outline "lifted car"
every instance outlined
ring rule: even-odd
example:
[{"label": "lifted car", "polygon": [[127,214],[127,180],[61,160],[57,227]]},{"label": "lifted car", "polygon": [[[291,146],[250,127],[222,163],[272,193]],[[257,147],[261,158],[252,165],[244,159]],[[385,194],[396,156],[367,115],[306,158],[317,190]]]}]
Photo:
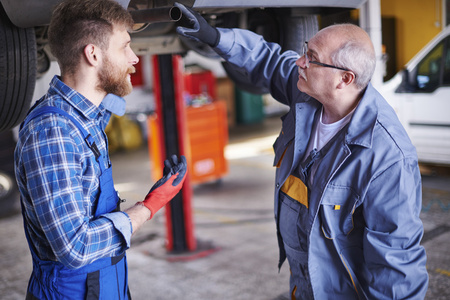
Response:
[{"label": "lifted car", "polygon": [[[18,0],[12,1],[0,0],[0,131],[12,128],[22,121],[31,103],[36,79],[48,70],[52,57],[47,45],[47,27],[50,21],[52,9],[61,0]],[[360,7],[366,0],[245,0],[179,0],[177,1],[200,12],[211,24],[222,27],[233,27],[246,28],[261,34],[268,40],[280,43],[284,49],[298,50],[303,42],[318,31],[317,15],[334,13]],[[151,53],[156,54],[182,53],[192,49],[205,56],[214,56],[212,50],[191,41],[181,40],[175,32],[176,12],[172,11],[174,0],[116,0],[130,11],[137,22],[136,32],[132,34],[132,45],[137,54]],[[224,64],[225,69],[232,79],[239,80]]]}]

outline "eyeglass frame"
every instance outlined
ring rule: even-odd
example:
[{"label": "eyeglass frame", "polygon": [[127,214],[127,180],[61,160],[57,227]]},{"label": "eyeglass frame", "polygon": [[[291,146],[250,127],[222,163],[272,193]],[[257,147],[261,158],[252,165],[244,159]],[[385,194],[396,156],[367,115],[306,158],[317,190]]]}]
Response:
[{"label": "eyeglass frame", "polygon": [[305,58],[307,62],[308,63],[307,68],[309,68],[309,64],[313,64],[324,67],[332,68],[350,72],[354,72],[350,70],[345,68],[339,67],[332,65],[327,64],[316,61],[314,61],[310,60],[308,54],[307,55],[308,49],[308,41],[305,41],[304,45],[303,46],[303,52],[302,56],[305,56]]}]

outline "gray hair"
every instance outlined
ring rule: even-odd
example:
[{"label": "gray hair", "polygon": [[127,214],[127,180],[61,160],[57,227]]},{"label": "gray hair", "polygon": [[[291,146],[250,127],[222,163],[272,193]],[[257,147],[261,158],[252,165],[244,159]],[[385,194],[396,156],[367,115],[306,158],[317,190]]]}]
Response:
[{"label": "gray hair", "polygon": [[331,60],[335,66],[345,68],[351,70],[356,76],[355,83],[358,88],[362,90],[368,85],[374,73],[376,64],[376,60],[373,49],[370,48],[365,44],[355,40],[351,40],[346,42],[345,42],[331,54]]}]

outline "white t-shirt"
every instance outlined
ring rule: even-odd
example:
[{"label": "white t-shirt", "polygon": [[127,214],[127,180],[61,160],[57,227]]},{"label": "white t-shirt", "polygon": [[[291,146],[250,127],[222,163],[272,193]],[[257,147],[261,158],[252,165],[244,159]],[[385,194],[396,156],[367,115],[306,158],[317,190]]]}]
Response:
[{"label": "white t-shirt", "polygon": [[[318,121],[314,124],[312,134],[303,161],[306,160],[313,149],[320,150],[347,124],[348,124],[353,114],[354,110],[353,109],[350,113],[340,120],[336,122],[328,124],[325,124],[322,122],[323,108],[322,109]],[[310,176],[311,184],[313,181],[314,175],[316,171],[317,165],[315,164],[311,167]]]}]

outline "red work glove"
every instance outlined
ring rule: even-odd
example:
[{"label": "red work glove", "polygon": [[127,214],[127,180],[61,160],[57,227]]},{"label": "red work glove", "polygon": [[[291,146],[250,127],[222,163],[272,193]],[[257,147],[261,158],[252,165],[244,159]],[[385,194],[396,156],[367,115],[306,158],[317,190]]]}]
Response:
[{"label": "red work glove", "polygon": [[165,160],[164,165],[163,177],[155,183],[145,198],[143,203],[151,212],[150,219],[180,191],[183,185],[186,176],[187,168],[186,158],[184,156],[180,156],[181,161],[179,163],[176,155],[172,155],[170,159]]}]

